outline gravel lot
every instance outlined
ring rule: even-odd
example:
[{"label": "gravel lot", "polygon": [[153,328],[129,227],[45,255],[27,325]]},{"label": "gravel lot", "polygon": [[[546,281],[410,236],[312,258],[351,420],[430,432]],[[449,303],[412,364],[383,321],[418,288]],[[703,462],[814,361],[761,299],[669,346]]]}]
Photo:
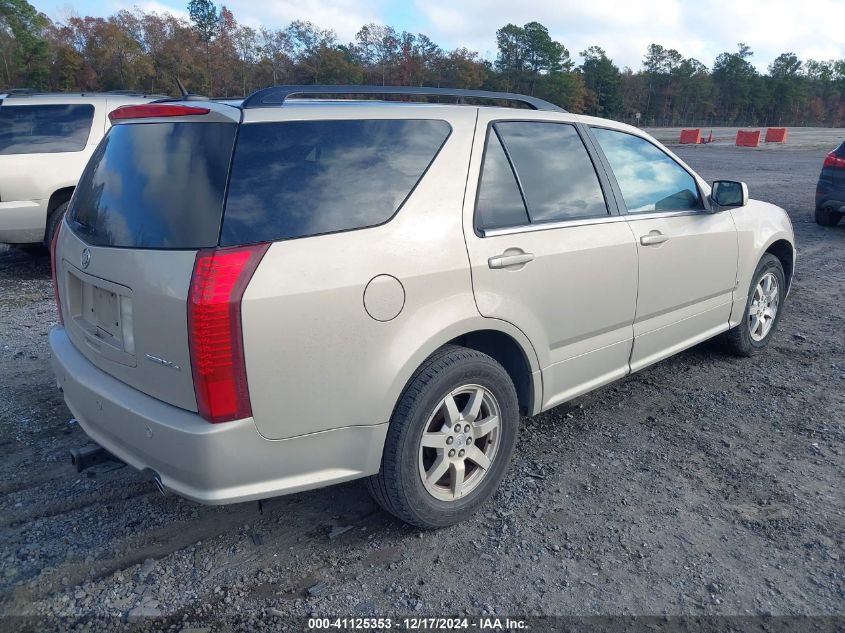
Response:
[{"label": "gravel lot", "polygon": [[[725,356],[712,344],[701,345],[631,377],[522,423],[513,466],[493,504],[466,524],[422,534],[379,511],[358,482],[266,501],[261,515],[255,503],[211,508],[160,494],[129,467],[89,476],[76,474],[67,461],[67,449],[87,443],[85,435],[70,419],[49,368],[47,332],[56,319],[47,257],[0,247],[0,516],[0,613],[39,616],[32,630],[61,629],[136,620],[145,615],[161,616],[156,628],[210,627],[214,630],[280,630],[289,617],[311,614],[370,615],[548,614],[553,615],[845,615],[845,494],[845,319],[845,226],[824,229],[811,222],[814,187],[825,149],[742,150],[720,146],[679,147],[676,151],[705,177],[733,177],[747,181],[753,196],[787,207],[795,225],[799,249],[798,272],[780,329],[766,354],[747,360]],[[26,621],[6,619],[0,629]]]}]

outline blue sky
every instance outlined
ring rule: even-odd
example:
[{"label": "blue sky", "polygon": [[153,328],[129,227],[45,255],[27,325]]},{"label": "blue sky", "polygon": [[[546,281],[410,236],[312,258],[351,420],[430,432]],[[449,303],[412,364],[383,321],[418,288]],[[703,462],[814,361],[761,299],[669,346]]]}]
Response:
[{"label": "blue sky", "polygon": [[[465,46],[489,58],[495,57],[495,30],[508,22],[520,24],[535,20],[546,25],[554,38],[565,44],[576,63],[580,63],[579,52],[597,43],[620,65],[639,69],[646,46],[653,41],[679,50],[685,57],[694,57],[709,67],[720,52],[735,50],[737,42],[746,42],[755,53],[752,62],[762,71],[780,52],[793,51],[802,59],[845,59],[845,41],[840,30],[845,21],[845,0],[602,0],[593,3],[582,0],[415,0],[400,2],[386,0],[234,0],[225,3],[241,23],[280,29],[294,19],[310,20],[322,27],[335,29],[341,41],[351,41],[361,25],[371,21],[389,24],[400,30],[425,33],[446,49]],[[184,14],[187,1],[159,0],[78,0],[71,5],[65,0],[37,0],[32,4],[58,22],[70,15],[106,15],[122,8],[139,8]]]}]

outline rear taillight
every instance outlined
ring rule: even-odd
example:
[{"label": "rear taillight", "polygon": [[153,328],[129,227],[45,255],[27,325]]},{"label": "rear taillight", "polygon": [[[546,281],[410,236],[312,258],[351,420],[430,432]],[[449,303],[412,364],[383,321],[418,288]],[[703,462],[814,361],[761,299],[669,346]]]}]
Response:
[{"label": "rear taillight", "polygon": [[241,308],[243,294],[259,263],[269,247],[269,243],[236,248],[200,250],[197,254],[189,293],[188,316],[189,338],[193,377],[198,409],[201,416],[213,424],[252,416],[249,396],[244,355]]},{"label": "rear taillight", "polygon": [[824,161],[823,165],[824,167],[841,168],[845,168],[845,157],[841,157],[836,155],[836,153],[832,151],[833,152],[828,153]]},{"label": "rear taillight", "polygon": [[166,117],[187,116],[208,114],[211,109],[202,107],[168,104],[163,104],[149,103],[151,104],[131,105],[122,106],[112,111],[108,114],[109,120],[113,122],[117,120]]},{"label": "rear taillight", "polygon": [[58,317],[59,323],[63,325],[63,315],[58,283],[57,258],[57,245],[62,228],[63,222],[59,222],[57,225],[51,240],[50,249],[51,262],[52,280],[55,300],[58,312]]}]

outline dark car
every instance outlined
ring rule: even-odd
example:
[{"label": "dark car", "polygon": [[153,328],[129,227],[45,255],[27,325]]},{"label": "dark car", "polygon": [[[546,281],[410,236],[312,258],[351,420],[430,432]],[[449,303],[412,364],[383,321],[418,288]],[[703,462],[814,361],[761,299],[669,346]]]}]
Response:
[{"label": "dark car", "polygon": [[823,167],[817,185],[815,218],[817,223],[823,226],[836,226],[845,213],[845,141],[840,146],[829,153],[824,160]]}]

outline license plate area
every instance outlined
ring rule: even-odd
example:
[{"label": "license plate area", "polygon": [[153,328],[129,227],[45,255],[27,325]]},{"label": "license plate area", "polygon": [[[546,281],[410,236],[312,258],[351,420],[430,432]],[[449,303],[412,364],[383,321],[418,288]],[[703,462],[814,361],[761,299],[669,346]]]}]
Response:
[{"label": "license plate area", "polygon": [[134,331],[132,317],[132,291],[127,287],[94,277],[68,267],[67,276],[67,302],[70,313],[68,321],[72,324],[70,328],[77,337],[81,337],[91,350],[111,360],[130,366],[135,366]]}]

